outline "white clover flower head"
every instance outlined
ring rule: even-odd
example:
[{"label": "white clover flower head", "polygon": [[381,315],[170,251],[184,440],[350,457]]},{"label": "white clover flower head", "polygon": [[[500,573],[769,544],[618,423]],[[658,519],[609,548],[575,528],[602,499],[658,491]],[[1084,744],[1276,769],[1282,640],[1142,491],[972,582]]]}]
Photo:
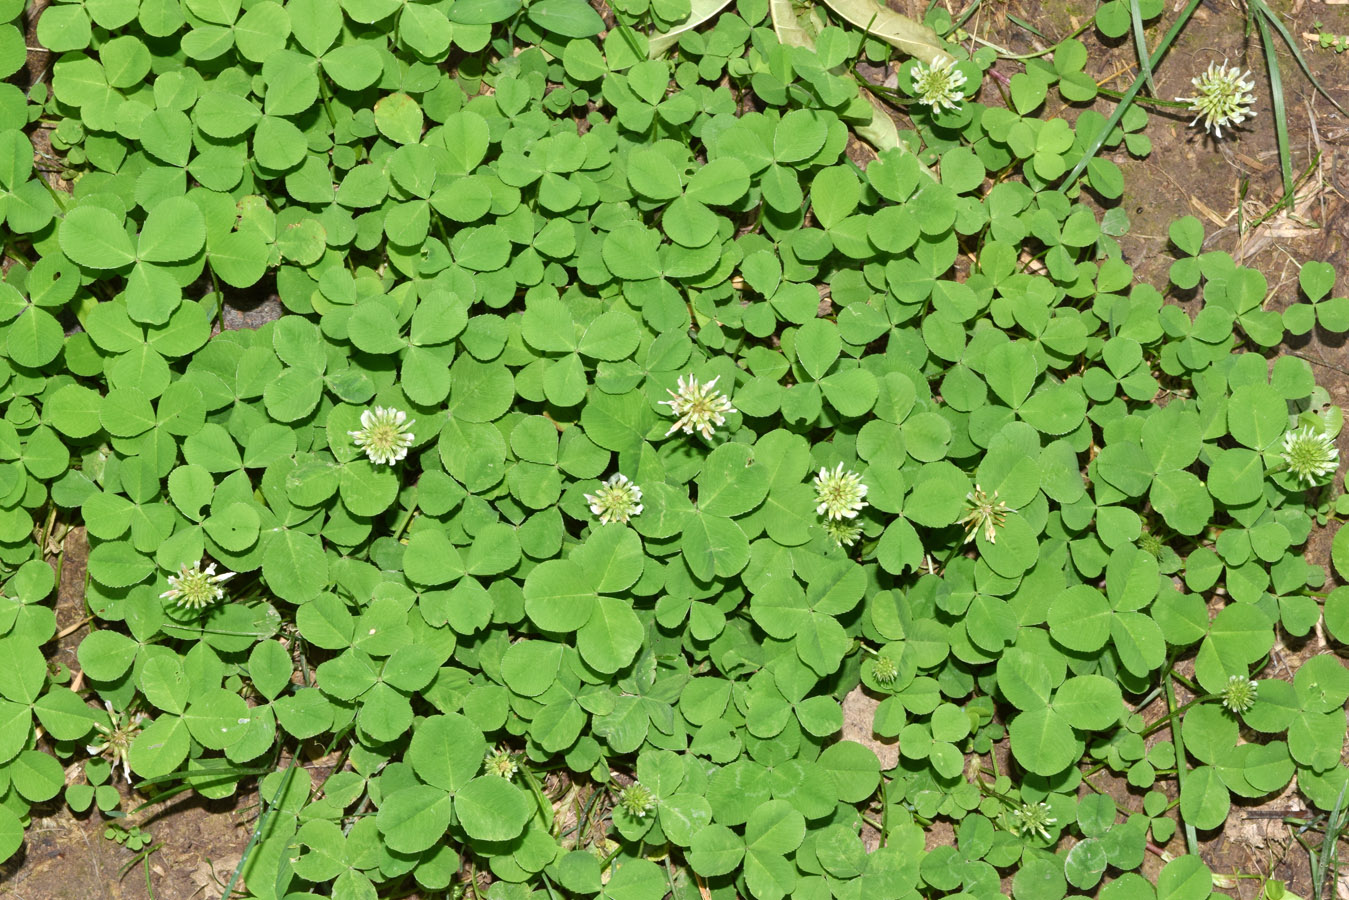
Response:
[{"label": "white clover flower head", "polygon": [[510,782],[519,769],[514,755],[506,748],[494,748],[485,755],[484,762],[484,769],[487,774],[498,776]]},{"label": "white clover flower head", "polygon": [[401,410],[376,406],[363,412],[361,416],[361,429],[348,432],[357,447],[362,448],[372,463],[392,466],[394,462],[404,459],[415,438],[409,429],[416,422]]},{"label": "white clover flower head", "polygon": [[726,395],[714,388],[720,376],[714,377],[706,383],[701,383],[691,374],[686,377],[680,376],[678,380],[678,392],[667,389],[672,399],[659,402],[670,407],[677,420],[666,433],[667,437],[682,429],[687,435],[697,431],[706,439],[711,440],[715,427],[725,424],[725,414],[737,412]]},{"label": "white clover flower head", "polygon": [[841,461],[832,471],[821,467],[813,482],[816,490],[817,514],[826,516],[829,520],[852,519],[867,505],[864,499],[869,491],[858,473],[844,470],[844,466]]},{"label": "white clover flower head", "polygon": [[964,72],[955,67],[955,60],[949,56],[935,61],[929,67],[919,63],[912,69],[912,80],[917,102],[938,111],[944,107],[952,110],[959,109],[967,80]]},{"label": "white clover flower head", "polygon": [[195,610],[200,610],[224,599],[225,593],[220,585],[235,575],[231,572],[216,573],[216,562],[211,562],[203,569],[199,561],[196,565],[182,564],[177,575],[168,576],[170,589],[161,594],[160,599],[173,599],[177,606]]},{"label": "white clover flower head", "polygon": [[584,498],[589,504],[592,513],[599,517],[601,524],[607,524],[615,522],[627,523],[631,517],[640,514],[644,508],[641,503],[642,495],[641,488],[621,473],[616,473],[600,485],[594,494],[583,494]]},{"label": "white clover flower head", "polygon": [[1249,710],[1257,700],[1258,692],[1258,682],[1239,675],[1232,675],[1228,680],[1221,693],[1221,701],[1223,706],[1235,713],[1243,713]]},{"label": "white clover flower head", "polygon": [[1287,431],[1284,436],[1282,457],[1288,468],[1297,478],[1306,480],[1309,487],[1321,479],[1334,473],[1338,465],[1338,450],[1330,436],[1307,425],[1298,429]]},{"label": "white clover flower head", "polygon": [[824,523],[824,528],[829,537],[835,541],[838,546],[851,546],[856,543],[862,532],[862,526],[846,519],[842,520],[826,519]]},{"label": "white clover flower head", "polygon": [[1043,802],[1033,804],[1023,803],[1019,808],[1012,810],[1012,820],[1011,831],[1020,836],[1037,836],[1047,841],[1052,839],[1048,830],[1049,826],[1056,824],[1057,819],[1050,815],[1051,810],[1047,804]]},{"label": "white clover flower head", "polygon": [[982,528],[986,539],[990,543],[996,543],[997,529],[1005,525],[1005,518],[1008,511],[1005,501],[998,500],[998,494],[996,490],[989,497],[977,483],[972,492],[967,493],[966,515],[958,522],[966,524],[966,544],[974,539],[978,531]]},{"label": "white clover flower head", "polygon": [[119,714],[109,701],[104,702],[110,721],[109,726],[97,721],[94,726],[100,738],[97,743],[85,746],[88,753],[102,756],[110,762],[114,772],[120,764],[126,783],[131,783],[128,758],[131,743],[140,732],[145,716],[139,713],[132,714],[129,710]]},{"label": "white clover flower head", "polygon": [[657,807],[657,799],[650,789],[644,786],[639,781],[635,781],[630,785],[623,788],[619,795],[619,802],[628,813],[638,818],[643,818]]},{"label": "white clover flower head", "polygon": [[1221,138],[1221,127],[1233,126],[1257,114],[1250,107],[1254,100],[1253,90],[1254,84],[1249,71],[1243,74],[1239,67],[1228,67],[1226,58],[1221,66],[1211,62],[1205,72],[1191,80],[1197,94],[1191,97],[1176,97],[1177,101],[1190,103],[1190,111],[1197,113],[1192,126],[1204,119],[1204,128],[1212,132],[1216,138]]}]

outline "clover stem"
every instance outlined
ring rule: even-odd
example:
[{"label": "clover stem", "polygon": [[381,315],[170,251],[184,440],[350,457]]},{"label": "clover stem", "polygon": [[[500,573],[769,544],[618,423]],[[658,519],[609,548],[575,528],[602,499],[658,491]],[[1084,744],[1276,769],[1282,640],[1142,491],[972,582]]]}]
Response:
[{"label": "clover stem", "polygon": [[673,872],[670,860],[670,856],[667,852],[663,861],[667,876],[667,882],[670,888],[670,896],[673,897],[676,895]]},{"label": "clover stem", "polygon": [[549,896],[551,900],[557,900],[557,896],[553,888],[551,880],[546,873],[541,871],[540,874],[542,877]]},{"label": "clover stem", "polygon": [[881,815],[881,846],[886,846],[888,842],[888,820],[889,816],[888,812],[889,806],[887,795],[888,782],[882,776],[880,785],[882,806]]},{"label": "clover stem", "polygon": [[[1133,102],[1149,105],[1161,108],[1188,109],[1190,104],[1182,102],[1171,101],[1139,95],[1133,98]],[[1097,90],[1099,94],[1111,99],[1124,100],[1124,92],[1106,89],[1098,84]]]},{"label": "clover stem", "polygon": [[216,315],[219,326],[219,330],[224,331],[223,314],[223,296],[221,292],[219,282],[213,268],[207,264],[207,270],[210,274],[213,295],[217,304],[217,311]]},{"label": "clover stem", "polygon": [[1142,736],[1146,737],[1164,727],[1172,720],[1174,716],[1207,699],[1211,699],[1211,695],[1201,695],[1185,703],[1163,717],[1152,723],[1142,732]]},{"label": "clover stem", "polygon": [[6,242],[4,249],[4,255],[30,268],[34,265],[26,255],[16,250],[12,242]]},{"label": "clover stem", "polygon": [[418,508],[416,502],[408,508],[401,518],[392,536],[394,541],[399,541],[407,527],[408,527]]},{"label": "clover stem", "polygon": [[1178,681],[1193,693],[1199,695],[1204,693],[1201,688],[1172,668],[1170,675],[1177,681]]},{"label": "clover stem", "polygon": [[320,76],[318,79],[322,104],[331,126],[335,128],[337,123],[336,119],[331,107],[330,98],[330,93],[326,83],[326,78]]},{"label": "clover stem", "polygon": [[[601,872],[608,868],[611,862],[622,849],[621,844],[603,857],[600,861]],[[640,842],[639,849],[644,846],[644,842]]]},{"label": "clover stem", "polygon": [[69,197],[58,191],[48,182],[46,178],[40,177],[36,179],[47,191],[52,197],[57,206],[63,213],[68,209],[63,198],[63,196]]},{"label": "clover stem", "polygon": [[551,820],[553,816],[553,808],[546,798],[536,777],[529,771],[528,767],[521,765],[518,770],[523,776],[535,798],[540,810],[549,821],[549,827],[551,831]]},{"label": "clover stem", "polygon": [[[1181,721],[1177,714],[1177,711],[1173,679],[1179,678],[1172,668],[1168,677],[1164,679],[1168,708],[1170,712],[1171,727],[1177,760],[1177,769],[1176,774],[1179,792],[1183,793],[1184,784],[1187,765],[1182,732]],[[1193,825],[1184,819],[1183,813],[1179,816],[1183,822],[1188,852],[1197,857],[1199,853],[1196,833]]]}]

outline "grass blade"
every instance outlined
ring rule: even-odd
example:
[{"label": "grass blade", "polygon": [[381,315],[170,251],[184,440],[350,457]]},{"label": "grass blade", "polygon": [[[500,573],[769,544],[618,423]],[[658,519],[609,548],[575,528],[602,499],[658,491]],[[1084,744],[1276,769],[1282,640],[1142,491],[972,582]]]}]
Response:
[{"label": "grass blade", "polygon": [[280,800],[286,793],[294,773],[300,766],[293,761],[285,770],[278,787],[271,800],[261,812],[252,835],[221,896],[225,900],[229,900],[232,896],[235,885],[272,814]]},{"label": "grass blade", "polygon": [[1328,93],[1311,71],[1297,44],[1287,29],[1274,12],[1261,0],[1251,0],[1250,5],[1252,10],[1266,21],[1281,37],[1292,52],[1295,59],[1302,71],[1318,92],[1330,102],[1341,114],[1349,115],[1349,111],[1340,105],[1330,93]]},{"label": "grass blade", "polygon": [[1295,197],[1295,187],[1293,179],[1284,93],[1277,54],[1266,16],[1256,13],[1256,22],[1265,56],[1271,89],[1272,114],[1276,133],[1276,141],[1284,190],[1283,196],[1274,208],[1291,207]]},{"label": "grass blade", "polygon": [[[1061,184],[1059,189],[1062,193],[1079,178],[1090,161],[1100,149],[1106,139],[1119,123],[1144,84],[1144,75],[1140,72],[1123,96],[1112,115],[1095,138],[1089,143],[1083,155]],[[1153,54],[1151,60],[1151,64],[1154,69],[1160,62],[1182,29],[1192,16],[1201,0],[1190,0],[1182,11],[1179,17],[1167,32]]]},{"label": "grass blade", "polygon": [[1313,855],[1311,859],[1313,880],[1315,895],[1318,899],[1324,896],[1324,888],[1329,880],[1333,895],[1338,877],[1338,841],[1344,836],[1346,821],[1345,809],[1343,805],[1346,787],[1342,787],[1332,810],[1326,821],[1324,836],[1319,854]]},{"label": "grass blade", "polygon": [[1017,17],[1009,13],[1007,19],[1030,33],[1045,40],[1049,40],[1041,31],[1028,22]]},{"label": "grass blade", "polygon": [[1130,0],[1129,8],[1133,37],[1140,70],[1144,78],[1144,83],[1149,93],[1156,95],[1156,89],[1154,81],[1150,56],[1148,50],[1139,0]]}]

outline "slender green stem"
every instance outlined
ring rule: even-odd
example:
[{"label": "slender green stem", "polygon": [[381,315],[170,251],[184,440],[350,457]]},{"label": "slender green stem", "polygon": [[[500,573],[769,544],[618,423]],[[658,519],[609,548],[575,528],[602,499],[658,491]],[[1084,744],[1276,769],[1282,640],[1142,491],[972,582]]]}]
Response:
[{"label": "slender green stem", "polygon": [[[1177,761],[1177,779],[1179,790],[1183,794],[1187,765],[1182,732],[1181,719],[1176,715],[1177,711],[1173,680],[1176,674],[1172,671],[1164,680],[1167,700],[1171,721],[1171,728]],[[1197,836],[1193,825],[1185,820],[1182,812],[1181,817],[1185,833],[1188,852],[1196,857],[1199,853]]]},{"label": "slender green stem", "polygon": [[[1198,694],[1204,693],[1200,687],[1178,672],[1173,667],[1170,673],[1172,677],[1178,681],[1193,693]],[[1205,699],[1199,696],[1196,700]]]},{"label": "slender green stem", "polygon": [[886,846],[888,842],[889,806],[887,795],[888,781],[882,776],[880,785],[881,791],[882,810],[881,829],[881,846]]},{"label": "slender green stem", "polygon": [[[1172,109],[1189,110],[1190,104],[1183,102],[1139,95],[1133,98],[1134,102],[1162,109]],[[1110,99],[1121,100],[1125,97],[1125,92],[1116,91],[1097,86],[1097,93]]]},{"label": "slender green stem", "polygon": [[331,126],[336,128],[336,118],[331,106],[331,102],[330,93],[324,77],[320,76],[318,79],[322,104]]},{"label": "slender green stem", "polygon": [[401,518],[392,536],[393,540],[397,541],[400,539],[412,520],[418,508],[416,502],[412,506],[407,509]]},{"label": "slender green stem", "polygon": [[37,179],[52,197],[59,209],[64,213],[67,209],[66,200],[70,197],[57,190],[43,177],[39,176]]}]

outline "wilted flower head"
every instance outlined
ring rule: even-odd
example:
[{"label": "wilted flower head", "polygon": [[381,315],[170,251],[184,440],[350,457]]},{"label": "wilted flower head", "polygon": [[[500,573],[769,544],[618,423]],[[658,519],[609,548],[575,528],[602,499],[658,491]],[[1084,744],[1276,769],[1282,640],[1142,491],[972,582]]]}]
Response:
[{"label": "wilted flower head", "polygon": [[621,790],[619,797],[619,802],[628,813],[639,818],[643,818],[655,809],[658,801],[653,793],[639,782],[635,781]]},{"label": "wilted flower head", "polygon": [[104,702],[110,721],[108,726],[96,721],[94,726],[99,736],[97,743],[85,746],[88,753],[101,755],[110,762],[114,770],[120,765],[126,781],[130,784],[130,777],[128,757],[131,743],[140,732],[142,723],[145,718],[144,714],[127,712],[118,713],[109,701]]},{"label": "wilted flower head", "polygon": [[1222,705],[1231,711],[1237,713],[1243,713],[1249,710],[1257,700],[1258,690],[1258,684],[1254,681],[1239,675],[1232,675],[1228,680],[1221,693]]},{"label": "wilted flower head", "polygon": [[182,564],[177,575],[168,576],[170,589],[160,595],[161,599],[173,599],[179,607],[199,610],[223,599],[225,594],[220,584],[233,577],[235,573],[227,572],[216,574],[216,562],[210,562],[203,571],[199,561],[196,565]]},{"label": "wilted flower head", "polygon": [[361,429],[348,432],[357,447],[363,448],[369,460],[376,465],[383,464],[392,466],[394,462],[404,459],[416,437],[408,430],[415,422],[401,410],[376,406],[363,412],[361,416]]},{"label": "wilted flower head", "polygon": [[602,484],[594,494],[583,494],[592,512],[599,517],[601,524],[607,524],[614,522],[627,523],[630,517],[640,514],[643,510],[641,489],[623,474],[617,472]]},{"label": "wilted flower head", "polygon": [[1003,527],[1008,509],[1005,502],[997,499],[998,495],[996,490],[989,497],[977,483],[974,490],[966,495],[966,515],[958,521],[967,525],[965,543],[972,541],[981,527],[989,543],[996,543],[997,529]]},{"label": "wilted flower head", "polygon": [[821,467],[813,482],[816,490],[816,514],[825,515],[829,520],[852,519],[867,505],[864,499],[869,488],[861,481],[861,476],[853,471],[845,471],[841,462],[831,471]]},{"label": "wilted flower head", "polygon": [[672,399],[659,402],[670,407],[677,420],[666,433],[667,437],[681,429],[687,434],[691,434],[696,430],[706,439],[711,439],[715,427],[725,424],[725,415],[737,411],[724,394],[713,388],[720,376],[714,377],[706,383],[701,383],[691,374],[686,377],[680,376],[678,380],[678,392],[667,389]]},{"label": "wilted flower head", "polygon": [[1052,839],[1048,827],[1056,824],[1057,819],[1050,815],[1050,808],[1046,803],[1040,802],[1035,804],[1023,803],[1020,808],[1012,810],[1012,821],[1011,830],[1018,835],[1023,836],[1029,835],[1038,836],[1047,841]]},{"label": "wilted flower head", "polygon": [[925,66],[920,63],[912,69],[912,82],[917,101],[938,111],[943,107],[950,109],[958,109],[964,94],[964,87],[967,81],[965,74],[959,69],[955,68],[955,60],[949,57],[932,62],[931,66]]},{"label": "wilted flower head", "polygon": [[1212,131],[1215,137],[1221,138],[1221,127],[1235,125],[1256,114],[1250,107],[1254,100],[1252,92],[1254,85],[1249,71],[1244,74],[1236,67],[1229,68],[1225,60],[1221,67],[1211,62],[1206,71],[1191,80],[1196,92],[1194,97],[1176,97],[1177,101],[1190,103],[1190,111],[1198,113],[1190,125],[1196,125],[1202,118],[1206,129]]},{"label": "wilted flower head", "polygon": [[1304,424],[1300,429],[1287,431],[1284,436],[1282,456],[1289,470],[1299,479],[1305,479],[1308,485],[1312,486],[1319,480],[1334,473],[1338,465],[1338,450],[1330,437],[1323,432]]},{"label": "wilted flower head", "polygon": [[510,781],[519,769],[514,755],[509,750],[502,748],[494,748],[487,753],[484,759],[484,769],[487,775],[494,775]]}]

